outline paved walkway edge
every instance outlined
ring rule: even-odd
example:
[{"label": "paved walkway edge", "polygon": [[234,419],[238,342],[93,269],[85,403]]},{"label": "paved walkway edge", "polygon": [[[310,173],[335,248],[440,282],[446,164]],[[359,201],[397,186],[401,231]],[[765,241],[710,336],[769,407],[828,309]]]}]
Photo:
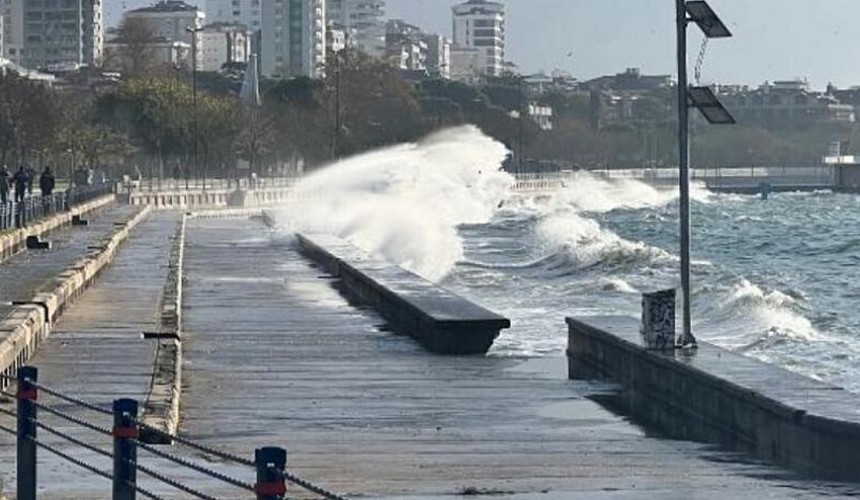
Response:
[{"label": "paved walkway edge", "polygon": [[[17,305],[5,320],[0,323],[0,373],[10,377],[33,356],[41,343],[50,333],[51,325],[62,313],[94,280],[101,271],[112,261],[120,246],[127,238],[133,228],[149,214],[150,208],[146,207],[133,216],[121,226],[103,246],[78,260],[68,269],[57,276],[51,283],[52,290],[36,293],[30,304]],[[89,211],[99,206],[97,201],[78,207],[82,209],[87,205],[91,205]],[[0,387],[8,386],[8,380],[1,380]],[[71,220],[72,211],[67,219]]]},{"label": "paved walkway edge", "polygon": [[[176,435],[180,417],[182,369],[182,343],[183,266],[187,215],[184,215],[177,230],[170,256],[169,270],[161,300],[160,311],[159,334],[163,336],[158,342],[151,384],[143,409],[143,423],[169,435]],[[144,432],[141,437],[144,442],[158,444],[172,444],[172,440],[161,434],[150,432]]]},{"label": "paved walkway edge", "polygon": [[70,223],[74,216],[83,215],[106,206],[116,201],[115,195],[111,194],[100,197],[88,202],[74,207],[70,210],[44,219],[30,225],[25,228],[16,229],[11,232],[0,237],[0,262],[6,260],[24,247],[28,236],[39,236]]}]

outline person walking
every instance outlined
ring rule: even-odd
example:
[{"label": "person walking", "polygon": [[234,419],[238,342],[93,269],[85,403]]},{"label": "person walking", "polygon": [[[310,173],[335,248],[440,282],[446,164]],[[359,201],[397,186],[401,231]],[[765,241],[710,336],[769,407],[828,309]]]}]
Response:
[{"label": "person walking", "polygon": [[52,201],[52,195],[55,185],[55,178],[49,166],[47,166],[43,171],[40,177],[39,182],[43,203],[44,212],[48,213]]},{"label": "person walking", "polygon": [[30,166],[26,169],[28,177],[27,186],[28,195],[32,196],[36,173],[35,169]]},{"label": "person walking", "polygon": [[4,164],[0,170],[0,203],[5,206],[8,201],[8,196],[10,177],[10,173],[7,166]]},{"label": "person walking", "polygon": [[29,176],[24,166],[22,164],[13,177],[15,188],[15,201],[20,203],[24,201],[29,180]]}]

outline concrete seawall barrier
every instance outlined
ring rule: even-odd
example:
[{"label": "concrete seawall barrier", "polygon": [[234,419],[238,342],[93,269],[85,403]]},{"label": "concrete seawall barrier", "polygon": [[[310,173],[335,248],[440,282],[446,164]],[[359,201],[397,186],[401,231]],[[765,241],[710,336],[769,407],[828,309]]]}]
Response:
[{"label": "concrete seawall barrier", "polygon": [[395,331],[411,336],[432,353],[462,355],[486,353],[501,330],[510,327],[510,321],[391,263],[368,253],[335,237],[320,235],[309,236],[297,235],[301,252],[324,268],[329,273],[340,278],[343,292],[351,300],[370,305],[389,322]]},{"label": "concrete seawall barrier", "polygon": [[61,227],[70,224],[74,217],[84,215],[98,209],[103,208],[115,202],[115,195],[109,194],[73,207],[71,210],[53,215],[30,224],[25,228],[16,229],[0,236],[0,262],[4,261],[25,247],[28,236],[41,236]]},{"label": "concrete seawall barrier", "polygon": [[144,442],[162,444],[173,444],[164,434],[175,435],[179,426],[182,379],[182,342],[183,267],[187,216],[183,216],[176,234],[170,258],[170,267],[160,302],[159,336],[153,371],[152,382],[144,404],[142,420],[145,425],[159,430],[162,434],[146,431],[140,437]]},{"label": "concrete seawall barrier", "polygon": [[584,319],[567,318],[569,334],[568,358],[570,379],[607,379],[620,383],[620,406],[635,418],[655,427],[674,438],[714,443],[731,449],[748,452],[813,477],[837,480],[860,481],[860,397],[837,387],[701,342],[697,350],[689,352],[660,352],[646,350],[638,332],[638,320],[627,317],[596,317]]},{"label": "concrete seawall barrier", "polygon": [[40,289],[29,302],[34,305],[21,305],[15,306],[5,320],[0,323],[0,373],[11,377],[19,367],[25,364],[35,352],[41,343],[50,333],[51,326],[62,313],[65,308],[87,288],[104,268],[111,262],[122,242],[126,239],[133,228],[148,215],[150,209],[146,206],[119,227],[102,246],[83,257]]}]

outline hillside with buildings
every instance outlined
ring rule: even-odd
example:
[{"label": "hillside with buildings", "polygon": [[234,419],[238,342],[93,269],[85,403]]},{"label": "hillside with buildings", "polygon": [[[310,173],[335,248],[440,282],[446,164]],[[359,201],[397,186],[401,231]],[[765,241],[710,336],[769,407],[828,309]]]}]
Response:
[{"label": "hillside with buildings", "polygon": [[[255,56],[265,104],[271,105],[271,96],[303,107],[291,109],[292,120],[304,120],[306,127],[285,127],[279,132],[317,137],[297,137],[290,142],[296,150],[281,155],[315,161],[412,137],[398,133],[385,136],[379,120],[409,120],[370,109],[370,102],[385,110],[417,110],[421,123],[414,133],[465,121],[474,122],[512,149],[514,168],[529,170],[555,168],[671,165],[675,156],[675,80],[669,75],[649,75],[636,68],[584,81],[564,72],[522,74],[505,49],[508,35],[506,7],[503,2],[467,0],[450,8],[451,33],[425,32],[418,20],[388,18],[385,0],[208,0],[203,8],[182,0],[161,0],[126,10],[118,26],[106,27],[103,0],[85,0],[72,4],[7,0],[0,8],[0,63],[9,72],[56,88],[90,93],[91,101],[131,80],[154,77],[172,81],[220,98],[237,98],[249,60]],[[745,85],[720,85],[712,87],[740,123],[732,129],[699,127],[694,123],[695,161],[712,165],[815,163],[834,142],[849,154],[860,150],[855,108],[860,104],[860,89],[813,89],[803,80],[778,80],[753,87]],[[375,89],[351,78],[385,67],[373,76],[378,79]]]}]

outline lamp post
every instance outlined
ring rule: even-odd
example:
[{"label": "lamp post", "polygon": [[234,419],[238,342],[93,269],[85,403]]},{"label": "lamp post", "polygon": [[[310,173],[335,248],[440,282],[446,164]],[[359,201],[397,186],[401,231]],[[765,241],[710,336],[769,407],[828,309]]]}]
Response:
[{"label": "lamp post", "polygon": [[690,251],[690,196],[689,147],[689,109],[696,106],[710,123],[723,124],[735,123],[733,119],[719,103],[707,87],[688,88],[687,65],[687,25],[691,22],[696,23],[707,38],[722,38],[731,36],[730,32],[704,0],[675,0],[676,4],[678,84],[678,115],[679,190],[681,277],[683,301],[683,335],[680,341],[681,346],[695,347],[696,340],[692,332],[691,321]]},{"label": "lamp post", "polygon": [[[197,91],[197,72],[198,66],[197,55],[198,33],[204,29],[196,26],[192,27],[190,26],[185,28],[192,36],[192,96],[193,118],[194,154],[194,166],[195,178],[200,174],[199,155],[199,131],[198,118]],[[202,180],[202,187],[205,192],[206,186],[205,172],[203,173]]]}]

